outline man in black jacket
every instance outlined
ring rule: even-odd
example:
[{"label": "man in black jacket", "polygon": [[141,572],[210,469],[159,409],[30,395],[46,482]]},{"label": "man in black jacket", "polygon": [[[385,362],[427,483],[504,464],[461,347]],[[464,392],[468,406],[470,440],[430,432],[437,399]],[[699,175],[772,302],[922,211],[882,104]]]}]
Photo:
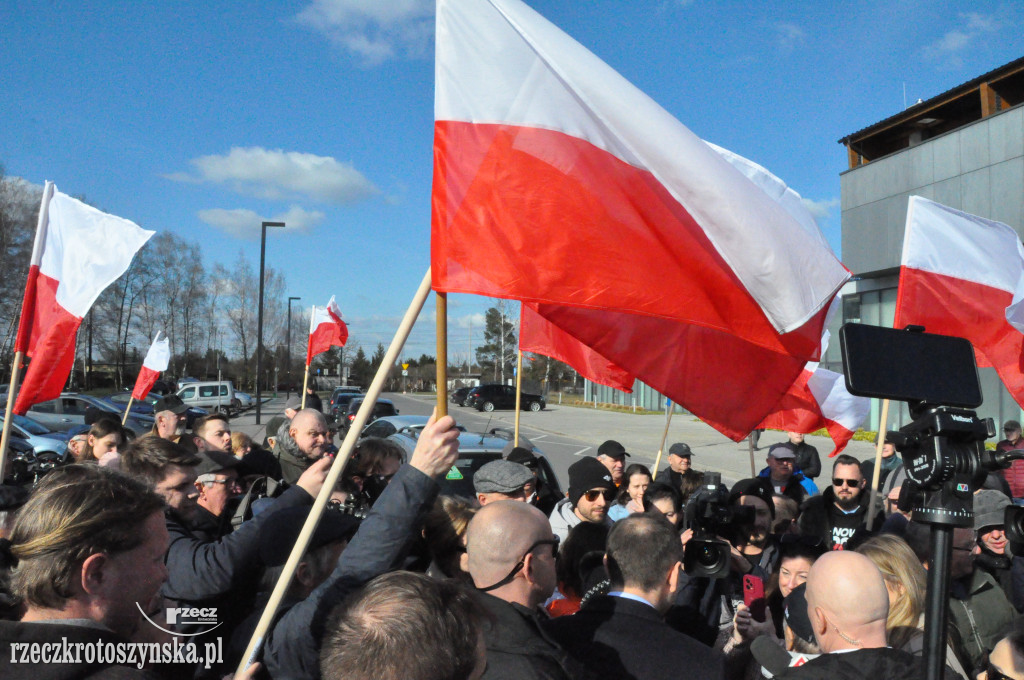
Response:
[{"label": "man in black jacket", "polygon": [[[401,568],[414,543],[420,538],[424,519],[432,507],[439,491],[438,482],[453,466],[458,456],[458,431],[452,418],[446,417],[428,422],[418,437],[416,447],[408,464],[402,465],[376,501],[337,563],[331,575],[304,600],[294,605],[268,632],[262,660],[271,677],[290,680],[312,680],[319,677],[318,659],[328,617],[331,611],[350,594],[381,574]],[[525,507],[523,503],[508,502]]]},{"label": "man in black jacket", "polygon": [[660,471],[656,471],[656,481],[668,484],[679,492],[684,506],[691,494],[699,488],[703,481],[703,473],[692,468],[691,464],[693,454],[687,443],[677,442],[669,446],[668,459],[669,466]]},{"label": "man in black jacket", "polygon": [[286,428],[280,430],[273,452],[281,467],[283,480],[289,484],[295,484],[304,471],[324,456],[330,444],[326,420],[320,411],[306,408],[298,412]]},{"label": "man in black jacket", "polygon": [[678,678],[683,668],[687,678],[716,680],[723,677],[722,657],[694,639],[670,628],[664,621],[664,615],[672,604],[682,570],[683,549],[675,530],[663,517],[654,515],[633,516],[618,521],[609,533],[605,563],[612,583],[610,594],[591,599],[577,614],[552,620],[544,627],[569,654],[599,677],[649,679]]},{"label": "man in black jacket", "polygon": [[493,620],[484,632],[488,663],[483,680],[506,680],[533,679],[560,680],[577,676],[566,669],[567,656],[541,629],[538,608],[552,593],[556,585],[555,564],[558,543],[544,514],[532,506],[514,501],[498,501],[482,508],[471,521],[467,530],[467,566],[474,583],[481,593],[482,603]]},{"label": "man in black jacket", "polygon": [[[833,468],[831,484],[821,495],[811,497],[804,502],[798,524],[803,533],[822,537],[828,550],[841,550],[858,529],[865,528],[870,496],[866,489],[867,483],[861,472],[859,461],[851,456],[843,454],[836,458]],[[883,513],[877,512],[872,530],[877,530],[884,519]]]},{"label": "man in black jacket", "polygon": [[816,448],[805,441],[805,435],[799,432],[789,431],[787,434],[790,443],[794,445],[795,449],[795,456],[794,467],[806,477],[810,479],[815,479],[820,475],[822,467],[819,454]]}]

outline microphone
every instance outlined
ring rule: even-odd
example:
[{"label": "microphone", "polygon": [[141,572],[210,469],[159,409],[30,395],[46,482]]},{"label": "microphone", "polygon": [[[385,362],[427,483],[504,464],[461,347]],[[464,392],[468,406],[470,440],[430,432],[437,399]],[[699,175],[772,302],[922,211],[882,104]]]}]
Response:
[{"label": "microphone", "polygon": [[756,638],[751,642],[750,649],[754,659],[774,676],[784,672],[790,665],[792,658],[789,652],[784,649],[770,636],[761,636]]}]

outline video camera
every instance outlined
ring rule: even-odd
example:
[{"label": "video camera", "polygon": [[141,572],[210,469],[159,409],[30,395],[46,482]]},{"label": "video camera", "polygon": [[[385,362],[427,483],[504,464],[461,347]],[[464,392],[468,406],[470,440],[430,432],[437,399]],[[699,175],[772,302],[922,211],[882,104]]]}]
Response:
[{"label": "video camera", "polygon": [[755,510],[751,507],[734,507],[729,500],[729,493],[721,483],[721,474],[716,472],[705,472],[703,483],[689,498],[684,509],[683,527],[694,531],[684,550],[684,569],[688,575],[712,578],[720,578],[728,574],[731,549],[730,541],[735,539],[738,528],[754,522]]},{"label": "video camera", "polygon": [[[923,653],[927,680],[938,680],[943,674],[953,527],[973,527],[973,492],[980,488],[989,472],[1008,467],[1012,460],[1024,458],[1024,451],[990,452],[985,449],[984,441],[996,434],[992,419],[980,419],[974,410],[983,402],[972,345],[966,339],[925,333],[919,325],[900,330],[846,323],[839,331],[847,390],[853,395],[907,401],[913,421],[896,432],[886,433],[903,457],[907,480],[900,498],[901,508],[911,507],[913,520],[932,525]],[[1007,528],[1024,529],[1021,516],[1007,512]]]}]

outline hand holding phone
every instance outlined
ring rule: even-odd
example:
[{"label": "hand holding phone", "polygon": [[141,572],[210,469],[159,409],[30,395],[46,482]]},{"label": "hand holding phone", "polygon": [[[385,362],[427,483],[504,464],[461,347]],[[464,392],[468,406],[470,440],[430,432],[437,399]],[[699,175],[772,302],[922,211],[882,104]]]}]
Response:
[{"label": "hand holding phone", "polygon": [[759,577],[747,574],[743,578],[743,585],[744,603],[750,611],[753,619],[759,622],[765,622],[765,617],[766,601],[764,595],[764,589],[763,580]]}]

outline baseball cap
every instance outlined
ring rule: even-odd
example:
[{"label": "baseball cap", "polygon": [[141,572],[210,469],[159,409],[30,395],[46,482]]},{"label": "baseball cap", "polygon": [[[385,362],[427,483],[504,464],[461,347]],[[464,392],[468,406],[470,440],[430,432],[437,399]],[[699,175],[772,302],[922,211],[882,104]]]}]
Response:
[{"label": "baseball cap", "polygon": [[188,406],[184,404],[180,397],[174,394],[170,394],[162,397],[154,404],[154,413],[159,413],[163,411],[170,411],[179,415],[184,413],[188,410]]},{"label": "baseball cap", "polygon": [[685,443],[673,443],[669,449],[669,455],[675,455],[681,457],[689,457],[693,455],[689,446]]},{"label": "baseball cap", "polygon": [[768,455],[777,459],[794,459],[796,454],[794,445],[789,442],[775,443],[769,449]]},{"label": "baseball cap", "polygon": [[507,461],[524,465],[531,469],[537,465],[538,460],[535,454],[531,451],[523,447],[513,447],[506,457]]},{"label": "baseball cap", "polygon": [[599,446],[597,453],[598,456],[605,456],[613,458],[630,457],[630,455],[620,443],[614,440],[607,440]]},{"label": "baseball cap", "polygon": [[790,595],[784,598],[783,604],[785,621],[796,636],[808,642],[815,642],[814,634],[808,614],[808,609],[806,597],[806,584],[802,584],[791,591]]},{"label": "baseball cap", "polygon": [[525,465],[505,460],[495,460],[483,465],[473,476],[474,488],[477,493],[502,493],[509,494],[522,488],[526,483],[534,480],[534,475]]}]

